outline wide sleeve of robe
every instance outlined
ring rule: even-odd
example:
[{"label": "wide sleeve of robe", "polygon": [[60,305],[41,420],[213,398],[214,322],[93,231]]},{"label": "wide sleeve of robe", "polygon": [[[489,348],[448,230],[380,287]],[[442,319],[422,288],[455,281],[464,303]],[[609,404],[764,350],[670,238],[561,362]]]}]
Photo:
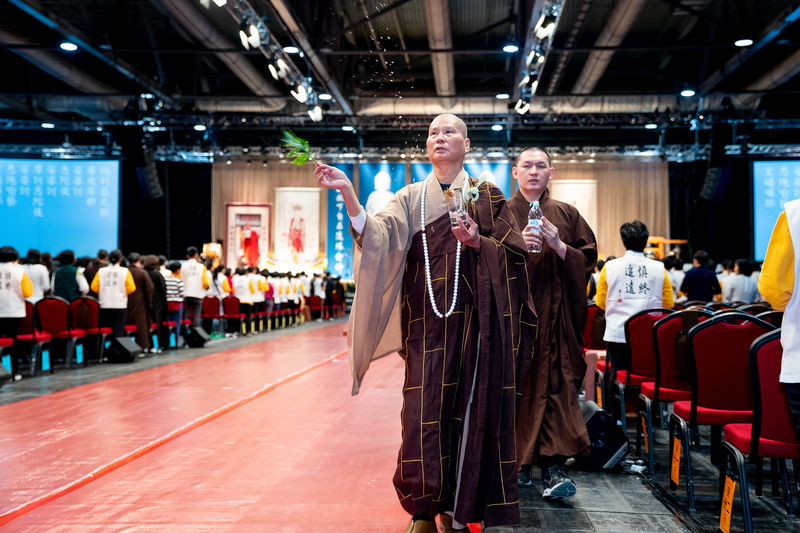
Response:
[{"label": "wide sleeve of robe", "polygon": [[401,329],[400,294],[406,256],[413,233],[418,225],[411,221],[411,201],[419,201],[420,188],[417,184],[401,189],[382,212],[375,216],[367,215],[366,225],[360,235],[355,235],[357,244],[354,256],[354,277],[356,288],[348,325],[348,348],[353,379],[352,395],[358,394],[364,376],[372,359],[400,350],[402,346]]}]

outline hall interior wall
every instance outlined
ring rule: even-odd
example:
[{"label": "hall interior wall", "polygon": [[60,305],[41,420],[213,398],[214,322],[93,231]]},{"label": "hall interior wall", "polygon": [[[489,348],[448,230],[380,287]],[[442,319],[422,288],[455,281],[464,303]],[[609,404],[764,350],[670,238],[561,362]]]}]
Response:
[{"label": "hall interior wall", "polygon": [[[732,159],[731,176],[724,191],[713,201],[700,198],[707,168],[707,162],[683,163],[610,161],[590,163],[555,163],[557,179],[598,179],[598,228],[595,228],[601,256],[623,254],[618,232],[620,223],[638,218],[646,222],[652,234],[672,238],[686,238],[691,241],[685,248],[685,258],[698,249],[705,249],[715,258],[751,257],[751,196],[750,159]],[[300,167],[271,160],[266,168],[259,162],[234,161],[231,165],[220,162],[209,164],[157,162],[158,175],[166,194],[155,200],[148,196],[137,179],[134,167],[123,162],[121,207],[120,246],[125,252],[164,253],[172,258],[182,258],[186,247],[223,239],[225,234],[225,203],[230,202],[274,202],[277,187],[317,187],[311,164]],[[322,197],[320,219],[320,249],[326,250],[327,201]]]}]

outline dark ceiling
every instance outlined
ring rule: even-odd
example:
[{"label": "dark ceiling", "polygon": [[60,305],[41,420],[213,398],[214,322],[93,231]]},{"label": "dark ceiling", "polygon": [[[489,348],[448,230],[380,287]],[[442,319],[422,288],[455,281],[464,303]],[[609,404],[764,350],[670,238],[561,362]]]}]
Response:
[{"label": "dark ceiling", "polygon": [[[291,128],[321,147],[420,149],[428,121],[439,112],[452,112],[467,120],[474,145],[505,147],[537,143],[549,146],[687,144],[710,141],[726,144],[800,144],[800,49],[800,1],[750,0],[231,0],[221,7],[213,0],[1,0],[0,11],[0,144],[5,146],[63,142],[66,134],[73,144],[101,144],[142,132],[157,145],[212,147],[277,147],[281,129]],[[247,51],[237,36],[243,19],[260,27],[261,43]],[[557,18],[553,37],[534,33],[543,14]],[[283,58],[289,74],[276,81],[268,67]],[[302,104],[290,93],[305,83],[311,97]],[[315,123],[307,111],[320,104],[323,119]],[[79,46],[71,53],[58,48],[66,40]],[[502,52],[507,43],[518,44],[519,52]],[[736,47],[734,41],[751,38],[752,46]],[[696,95],[682,98],[680,90],[694,88]],[[301,53],[288,54],[283,47],[297,46]],[[323,92],[333,99],[317,100]]]}]

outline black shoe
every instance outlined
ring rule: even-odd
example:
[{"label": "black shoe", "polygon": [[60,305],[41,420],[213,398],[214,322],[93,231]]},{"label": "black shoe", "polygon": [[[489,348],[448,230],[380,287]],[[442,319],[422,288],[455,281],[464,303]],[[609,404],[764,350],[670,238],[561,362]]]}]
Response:
[{"label": "black shoe", "polygon": [[531,465],[522,465],[518,473],[518,486],[530,486],[533,484],[532,477],[531,469]]},{"label": "black shoe", "polygon": [[563,465],[552,465],[546,469],[543,475],[544,490],[542,496],[549,499],[558,499],[573,496],[576,492],[576,487],[573,481],[569,478]]}]

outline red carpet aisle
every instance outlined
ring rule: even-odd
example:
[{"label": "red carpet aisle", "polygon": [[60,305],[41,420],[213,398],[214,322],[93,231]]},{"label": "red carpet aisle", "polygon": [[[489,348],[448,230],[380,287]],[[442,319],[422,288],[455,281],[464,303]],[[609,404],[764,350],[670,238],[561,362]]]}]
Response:
[{"label": "red carpet aisle", "polygon": [[399,439],[399,418],[403,372],[401,358],[392,355],[375,363],[359,396],[351,397],[347,356],[336,357],[346,347],[340,324],[165,366],[1,407],[4,430],[0,442],[0,525],[7,531],[168,531],[381,532],[402,531],[407,519],[396,498],[391,482]]}]

